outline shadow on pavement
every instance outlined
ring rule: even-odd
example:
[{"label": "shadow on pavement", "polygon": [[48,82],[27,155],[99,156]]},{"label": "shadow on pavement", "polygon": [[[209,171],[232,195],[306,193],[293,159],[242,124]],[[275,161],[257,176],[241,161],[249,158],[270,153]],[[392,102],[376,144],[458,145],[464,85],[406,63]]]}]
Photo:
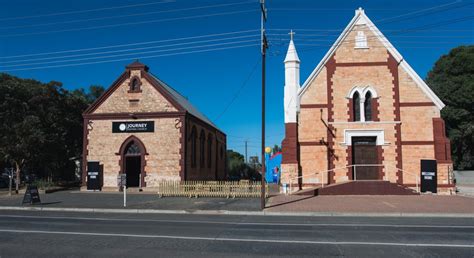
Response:
[{"label": "shadow on pavement", "polygon": [[308,196],[306,197],[294,200],[278,203],[273,205],[272,205],[264,207],[267,208],[271,208],[280,206],[292,203],[294,203],[308,199],[316,197],[314,196]]}]

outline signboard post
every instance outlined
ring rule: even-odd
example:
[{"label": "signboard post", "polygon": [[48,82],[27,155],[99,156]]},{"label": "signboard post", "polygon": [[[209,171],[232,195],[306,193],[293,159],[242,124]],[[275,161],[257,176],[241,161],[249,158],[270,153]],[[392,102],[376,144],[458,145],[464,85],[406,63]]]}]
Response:
[{"label": "signboard post", "polygon": [[120,188],[121,188],[124,194],[123,199],[123,206],[126,207],[126,174],[124,173],[125,174],[120,174],[117,178],[118,183],[119,187]]},{"label": "signboard post", "polygon": [[32,185],[28,185],[26,190],[24,196],[22,203],[23,204],[27,203],[32,204],[41,203],[37,186]]},{"label": "signboard post", "polygon": [[426,192],[437,193],[437,164],[436,160],[421,160],[421,193]]}]

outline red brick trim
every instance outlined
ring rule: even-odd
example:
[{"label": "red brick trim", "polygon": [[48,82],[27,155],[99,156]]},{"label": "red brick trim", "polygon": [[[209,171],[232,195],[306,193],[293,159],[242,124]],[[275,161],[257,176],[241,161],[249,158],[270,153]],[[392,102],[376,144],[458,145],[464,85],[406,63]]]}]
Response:
[{"label": "red brick trim", "polygon": [[401,144],[404,145],[434,145],[434,141],[402,141]]},{"label": "red brick trim", "polygon": [[[375,148],[377,148],[377,152],[378,164],[383,164],[384,160],[384,151],[382,146],[379,145]],[[384,170],[383,171],[384,167],[383,166],[379,166],[378,169],[379,179],[382,181],[385,175]]]},{"label": "red brick trim", "polygon": [[379,114],[379,103],[378,98],[372,98],[371,101],[372,117],[372,121],[376,122],[380,121]]},{"label": "red brick trim", "polygon": [[[387,51],[388,55],[388,59],[387,66],[393,77],[393,81],[392,82],[393,86],[392,90],[393,94],[394,118],[395,117],[394,121],[400,121],[400,104],[399,83],[399,79],[398,68],[399,64],[393,56]],[[401,128],[401,124],[398,123],[394,125],[396,142],[396,168],[403,169],[402,159]],[[397,183],[399,184],[403,184],[403,174],[399,169],[397,172],[397,178],[398,176]]]},{"label": "red brick trim", "polygon": [[297,135],[298,127],[297,123],[285,123],[285,137],[283,141],[282,142],[282,164],[298,164],[298,140]]},{"label": "red brick trim", "polygon": [[353,107],[354,103],[353,102],[353,98],[349,98],[348,101],[347,108],[348,122],[353,122],[354,120],[354,111]]},{"label": "red brick trim", "polygon": [[146,163],[145,155],[149,155],[144,144],[143,143],[140,139],[133,135],[132,135],[125,139],[116,155],[120,155],[119,163],[120,169],[119,174],[125,173],[125,160],[124,155],[125,149],[128,144],[133,141],[137,143],[141,149],[141,155],[140,153],[141,161],[141,187],[146,187],[146,180],[145,182],[146,174],[146,169],[145,171]]},{"label": "red brick trim", "polygon": [[309,108],[307,109],[316,108],[327,108],[328,106],[328,104],[302,104],[301,103],[300,108]]},{"label": "red brick trim", "polygon": [[122,119],[131,119],[152,118],[163,118],[178,117],[183,115],[187,112],[148,112],[144,113],[99,113],[87,114],[83,115],[85,119],[97,120],[101,120]]},{"label": "red brick trim", "polygon": [[400,105],[398,106],[403,107],[412,107],[429,106],[434,106],[436,105],[432,102],[402,102],[398,104]]},{"label": "red brick trim", "polygon": [[81,184],[82,186],[86,186],[87,185],[86,181],[87,167],[88,145],[88,131],[89,133],[88,126],[89,120],[84,118],[83,121],[83,134],[82,163],[82,167]]},{"label": "red brick trim", "polygon": [[445,163],[451,163],[451,150],[450,141],[445,135],[445,123],[443,119],[441,118],[433,118],[433,134],[435,150],[435,158],[438,162],[443,161],[445,161]]},{"label": "red brick trim", "polygon": [[326,143],[322,140],[318,141],[311,141],[299,142],[299,145],[302,146],[327,146],[327,143]]},{"label": "red brick trim", "polygon": [[[326,63],[327,79],[327,92],[328,114],[328,122],[333,122],[333,109],[334,105],[333,98],[333,83],[332,78],[336,70],[336,65],[337,67],[336,61],[333,54]],[[334,160],[335,160],[334,152],[334,148],[333,131],[334,129],[332,125],[328,125],[327,128],[328,149],[327,153],[328,163],[328,170],[330,170],[328,178],[328,183],[331,184],[335,183],[335,172],[331,170],[335,168]]]},{"label": "red brick trim", "polygon": [[336,63],[336,66],[339,67],[349,67],[366,66],[387,66],[387,62],[348,62],[344,63]]}]

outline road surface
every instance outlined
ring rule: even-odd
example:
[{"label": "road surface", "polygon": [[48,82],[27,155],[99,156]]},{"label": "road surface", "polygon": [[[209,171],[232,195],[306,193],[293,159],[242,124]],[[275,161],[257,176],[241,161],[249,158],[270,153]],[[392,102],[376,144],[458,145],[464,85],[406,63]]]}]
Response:
[{"label": "road surface", "polygon": [[258,216],[139,214],[116,214],[15,211],[1,211],[0,216],[0,257],[178,257],[262,257],[306,257],[325,256],[392,257],[474,257],[474,219],[464,218],[378,218],[352,217],[304,217]]}]

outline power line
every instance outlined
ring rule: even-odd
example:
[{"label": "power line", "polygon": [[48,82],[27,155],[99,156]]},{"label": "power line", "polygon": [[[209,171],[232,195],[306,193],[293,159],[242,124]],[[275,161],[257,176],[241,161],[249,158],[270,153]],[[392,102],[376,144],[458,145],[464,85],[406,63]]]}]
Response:
[{"label": "power line", "polygon": [[[406,29],[402,30],[398,30],[398,34],[408,33],[411,32],[416,32],[416,31],[434,27],[446,25],[460,22],[470,20],[474,18],[474,16],[465,16],[467,17],[462,17],[460,18],[443,21],[437,23],[429,24],[413,28]],[[356,40],[346,40],[348,41],[343,41],[339,43],[339,44],[335,46],[337,47],[343,44],[346,44],[354,42]],[[375,36],[366,37],[369,38],[376,38],[381,35],[373,35]],[[328,45],[326,45],[320,45],[320,47],[324,47]],[[367,27],[371,28],[371,25]],[[419,48],[421,47],[416,47]],[[316,48],[311,48],[314,49]],[[310,49],[305,49],[308,50]]]},{"label": "power line", "polygon": [[3,65],[3,67],[15,67],[31,65],[40,65],[47,64],[62,63],[82,61],[88,60],[92,60],[108,58],[112,58],[126,56],[133,56],[147,54],[175,51],[180,50],[184,50],[198,48],[210,47],[226,45],[235,44],[254,42],[258,42],[258,39],[253,39],[249,40],[246,40],[230,42],[211,44],[196,46],[185,47],[175,48],[160,50],[147,51],[132,53],[119,54],[113,55],[93,57],[81,58],[65,60],[60,60],[41,62],[21,64],[9,65]]},{"label": "power line", "polygon": [[108,63],[112,62],[125,61],[131,60],[139,58],[140,59],[146,59],[150,58],[170,56],[187,54],[196,53],[209,52],[221,50],[241,48],[255,46],[260,46],[260,44],[248,44],[244,45],[240,45],[236,46],[225,47],[210,49],[190,51],[166,54],[146,56],[142,56],[131,58],[123,58],[119,59],[107,60],[91,62],[76,63],[72,64],[56,65],[37,67],[27,68],[12,69],[2,70],[5,71],[15,71],[34,70],[52,68],[69,67],[73,66],[77,66],[93,64]]},{"label": "power line", "polygon": [[67,50],[50,52],[37,53],[33,54],[26,54],[10,56],[4,56],[0,57],[1,58],[6,59],[22,57],[37,56],[50,55],[66,53],[82,52],[87,51],[113,48],[133,46],[167,42],[187,40],[191,39],[206,38],[211,37],[228,35],[245,33],[258,31],[260,30],[255,29],[253,30],[246,30],[229,32],[221,33],[210,34],[195,36],[186,37],[170,39],[150,41],[132,43],[126,44],[112,45],[99,47],[87,48]]},{"label": "power line", "polygon": [[[456,1],[445,4],[440,5],[427,8],[404,14],[391,17],[377,20],[374,22],[379,22],[388,23],[393,20],[397,19],[405,17],[405,19],[410,19],[415,18],[420,16],[410,17],[408,17],[414,14],[417,14],[428,15],[423,13],[429,11],[433,11],[427,14],[430,14],[445,11],[466,6],[471,5],[474,3],[469,3],[464,5],[458,6],[454,6],[453,5],[457,4],[463,1],[460,0],[456,0]],[[452,5],[453,7],[439,10],[435,10],[442,8],[447,7]]]},{"label": "power line", "polygon": [[226,106],[222,112],[215,118],[215,121],[219,120],[222,116],[228,109],[230,107],[240,94],[241,92],[245,87],[254,73],[257,67],[257,66],[260,62],[260,60],[258,60],[253,67],[251,71],[244,81],[240,87],[236,92],[230,101]]},{"label": "power line", "polygon": [[256,10],[252,9],[250,10],[234,11],[200,15],[189,16],[170,18],[149,20],[143,21],[131,22],[114,24],[95,26],[85,27],[79,28],[58,30],[38,32],[26,33],[14,34],[0,35],[1,38],[10,37],[14,37],[34,35],[40,35],[53,33],[68,32],[89,30],[109,28],[124,26],[146,24],[164,22],[171,21],[193,19],[202,18],[236,14],[245,13],[255,12]]},{"label": "power line", "polygon": [[103,17],[84,19],[71,20],[67,21],[35,24],[23,25],[16,26],[2,27],[0,29],[13,29],[24,28],[37,27],[54,25],[65,24],[94,21],[113,19],[122,18],[132,17],[145,16],[153,14],[169,13],[196,10],[212,8],[221,7],[240,5],[246,4],[253,3],[253,1],[244,1],[246,2],[241,2],[222,4],[211,5],[186,8],[182,8],[169,10],[157,11],[141,13],[137,13],[122,15],[109,16]]},{"label": "power line", "polygon": [[28,16],[27,16],[0,18],[0,21],[14,20],[27,19],[36,18],[47,17],[65,15],[70,14],[74,14],[92,12],[103,11],[110,10],[127,8],[136,7],[146,6],[160,4],[175,2],[174,0],[163,0],[165,1],[152,2],[137,4],[126,5],[107,7],[93,9],[81,10],[73,11],[69,11],[53,13]]},{"label": "power line", "polygon": [[242,43],[257,42],[260,40],[256,39],[251,39],[249,40],[245,40],[230,42],[211,44],[196,46],[185,47],[175,48],[160,50],[147,51],[132,53],[119,54],[104,56],[93,57],[81,58],[65,60],[60,60],[41,62],[21,64],[7,65],[3,65],[4,68],[36,65],[52,64],[59,63],[75,62],[79,61],[94,60],[107,58],[111,58],[127,56],[134,56],[148,54],[166,52],[181,50],[193,49],[198,48],[212,47],[232,44],[233,45]]},{"label": "power line", "polygon": [[[75,57],[91,56],[96,55],[100,55],[114,53],[127,52],[139,50],[162,48],[185,45],[191,45],[201,43],[213,42],[218,41],[226,41],[232,39],[236,39],[256,37],[259,35],[257,34],[253,35],[248,35],[233,37],[212,39],[208,40],[204,40],[191,42],[187,42],[172,44],[153,46],[136,48],[126,49],[122,49],[109,51],[97,52],[81,54],[68,55],[48,57],[41,58],[25,59],[9,61],[0,61],[0,63],[4,64],[17,63],[28,62],[28,64],[40,64],[38,63],[31,63],[29,62],[44,60],[61,59]],[[105,58],[108,56],[100,56],[98,57],[89,58],[83,59],[78,59],[74,61],[93,59]],[[58,60],[60,61],[43,62],[46,63],[54,63],[67,62],[70,60],[63,60],[65,61]],[[176,48],[174,49],[167,49],[161,51],[168,51],[184,49],[189,49],[187,48]],[[241,43],[246,41],[234,41],[226,44],[235,43]],[[138,53],[130,53],[128,54],[124,54],[123,56],[136,54]],[[3,65],[7,67],[15,66],[15,65]],[[147,53],[160,52],[158,51],[151,51]],[[202,46],[193,46],[196,47],[204,47]],[[142,54],[147,52],[139,53],[137,54]],[[21,65],[16,65],[17,67]]]}]

